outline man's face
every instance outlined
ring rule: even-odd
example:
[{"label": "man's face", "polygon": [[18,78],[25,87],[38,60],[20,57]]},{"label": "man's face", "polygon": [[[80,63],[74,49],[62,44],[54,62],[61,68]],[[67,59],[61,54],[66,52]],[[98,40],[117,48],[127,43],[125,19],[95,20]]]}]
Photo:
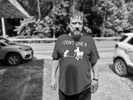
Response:
[{"label": "man's face", "polygon": [[83,28],[83,19],[82,21],[81,17],[77,16],[75,17],[70,19],[70,26],[69,24],[70,31],[72,36],[75,41],[79,41],[80,37],[81,37],[81,33]]},{"label": "man's face", "polygon": [[83,21],[79,19],[71,19],[70,22],[70,31],[72,32],[76,31],[80,31],[81,32],[83,28]]}]

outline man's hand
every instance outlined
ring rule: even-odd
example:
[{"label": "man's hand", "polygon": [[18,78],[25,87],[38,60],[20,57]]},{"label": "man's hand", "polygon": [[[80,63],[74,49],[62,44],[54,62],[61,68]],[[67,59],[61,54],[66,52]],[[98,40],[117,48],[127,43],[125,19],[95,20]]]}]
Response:
[{"label": "man's hand", "polygon": [[56,80],[54,77],[52,80],[51,78],[51,88],[54,90],[56,90],[57,87]]},{"label": "man's hand", "polygon": [[98,81],[94,80],[92,80],[91,85],[91,92],[94,93],[98,90],[99,84],[98,86]]}]

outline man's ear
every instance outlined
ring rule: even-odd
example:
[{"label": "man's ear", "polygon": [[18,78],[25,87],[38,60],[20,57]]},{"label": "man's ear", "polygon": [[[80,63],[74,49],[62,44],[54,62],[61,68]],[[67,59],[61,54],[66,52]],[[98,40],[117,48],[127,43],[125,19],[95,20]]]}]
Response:
[{"label": "man's ear", "polygon": [[68,28],[72,27],[70,26],[72,25],[68,24]]}]

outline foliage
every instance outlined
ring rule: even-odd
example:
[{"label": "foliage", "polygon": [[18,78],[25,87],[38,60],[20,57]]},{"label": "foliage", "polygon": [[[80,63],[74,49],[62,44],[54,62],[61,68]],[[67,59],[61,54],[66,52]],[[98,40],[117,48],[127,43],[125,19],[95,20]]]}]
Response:
[{"label": "foliage", "polygon": [[[17,0],[25,9],[30,15],[35,17],[38,18],[39,18],[39,13],[41,13],[41,17],[44,18],[50,11],[53,7],[53,5],[52,1],[48,0],[49,1],[45,0],[21,0]],[[40,7],[40,8],[39,10],[38,5]],[[39,5],[38,2],[38,1],[39,1]]]},{"label": "foliage", "polygon": [[32,16],[32,18],[21,20],[20,21],[20,26],[16,26],[16,29],[13,31],[17,31],[17,34],[20,35],[27,36],[28,34],[28,36],[32,35],[32,32],[31,32],[34,26],[35,22],[36,22],[34,18]]},{"label": "foliage", "polygon": [[17,34],[20,36],[27,36],[31,37],[29,36],[35,37],[39,37],[43,38],[44,37],[48,37],[49,35],[50,30],[50,26],[52,23],[50,18],[48,17],[46,17],[42,20],[38,20],[40,19],[36,20],[36,19],[32,17],[32,18],[22,20],[21,23],[21,25],[20,26],[16,26],[16,29],[13,31],[17,31]]},{"label": "foliage", "polygon": [[[133,11],[127,9],[132,9],[132,6],[129,7],[129,3],[125,3],[125,1],[121,0],[118,1],[114,0],[100,0],[98,4],[99,4],[98,7],[99,7],[104,20],[103,23],[102,28],[105,29],[103,28],[108,28],[112,29],[117,33],[123,32],[123,31],[127,30],[131,31],[133,28],[131,21],[128,19],[131,19],[132,14],[130,13]],[[105,33],[102,33],[102,35],[103,37]]]},{"label": "foliage", "polygon": [[[56,34],[56,38],[57,37],[61,34],[70,32],[67,29],[68,19],[72,13],[73,12],[74,2],[75,1],[76,2],[75,5],[76,10],[83,12],[86,20],[84,30],[85,28],[86,33],[91,33],[91,35],[96,36],[115,36],[120,35],[117,33],[120,33],[126,30],[131,31],[133,30],[133,17],[132,19],[133,11],[133,1],[127,0],[80,0],[48,0],[50,1],[44,0],[39,0],[40,2],[39,6],[40,8],[41,14],[41,18],[40,20],[38,6],[37,0],[18,0],[23,6],[31,15],[35,17],[35,20],[34,20],[30,22],[26,21],[27,19],[24,20],[19,27],[17,27],[18,34],[29,34],[29,32],[31,36],[34,36],[39,35],[39,37],[50,37],[55,36],[52,34]],[[31,29],[29,31],[27,27],[28,26],[30,26]],[[26,31],[23,30],[26,29]]]},{"label": "foliage", "polygon": [[21,21],[21,25],[17,27],[16,27],[15,31],[17,31],[18,35],[21,35],[26,36],[28,35],[31,36],[29,35],[34,36],[38,36],[39,34],[39,37],[51,37],[53,32],[57,34],[58,36],[64,32],[66,28],[67,24],[66,21],[67,23],[68,14],[66,8],[68,8],[67,2],[61,2],[60,4],[56,4],[53,8],[49,13],[48,15],[41,19],[38,19],[34,17],[33,19],[33,17],[28,19],[23,19],[25,20]]},{"label": "foliage", "polygon": [[36,18],[38,13],[37,10],[38,12],[37,7],[37,1],[35,0],[17,0],[26,11],[32,16],[36,16]]},{"label": "foliage", "polygon": [[104,28],[102,31],[104,37],[117,36],[117,34],[115,34],[114,30],[110,29]]}]

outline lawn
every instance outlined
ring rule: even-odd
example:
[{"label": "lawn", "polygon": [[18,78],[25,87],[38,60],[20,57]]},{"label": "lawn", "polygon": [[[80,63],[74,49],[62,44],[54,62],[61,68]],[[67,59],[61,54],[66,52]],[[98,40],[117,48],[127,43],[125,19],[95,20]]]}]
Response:
[{"label": "lawn", "polygon": [[[29,62],[15,67],[6,67],[7,70],[0,76],[0,100],[58,100],[58,89],[55,91],[52,90],[50,86],[50,82],[51,82],[50,78],[51,72],[51,67],[52,63],[51,60],[47,60],[41,59],[43,60],[38,60]],[[132,84],[133,80],[129,80],[128,78],[122,78],[115,74],[112,69],[113,65],[112,64],[112,59],[101,59],[100,62],[99,66],[100,70],[99,77],[99,87],[98,91],[94,94],[92,94],[92,100],[132,100],[133,96],[132,95],[133,91],[132,90],[126,82],[129,81],[130,84],[131,82]]]},{"label": "lawn", "polygon": [[0,76],[0,100],[42,100],[42,92],[43,76],[43,72],[44,60],[42,59],[43,60],[38,60],[33,62],[33,61],[28,62],[18,66],[12,67],[6,67],[7,70]]}]

